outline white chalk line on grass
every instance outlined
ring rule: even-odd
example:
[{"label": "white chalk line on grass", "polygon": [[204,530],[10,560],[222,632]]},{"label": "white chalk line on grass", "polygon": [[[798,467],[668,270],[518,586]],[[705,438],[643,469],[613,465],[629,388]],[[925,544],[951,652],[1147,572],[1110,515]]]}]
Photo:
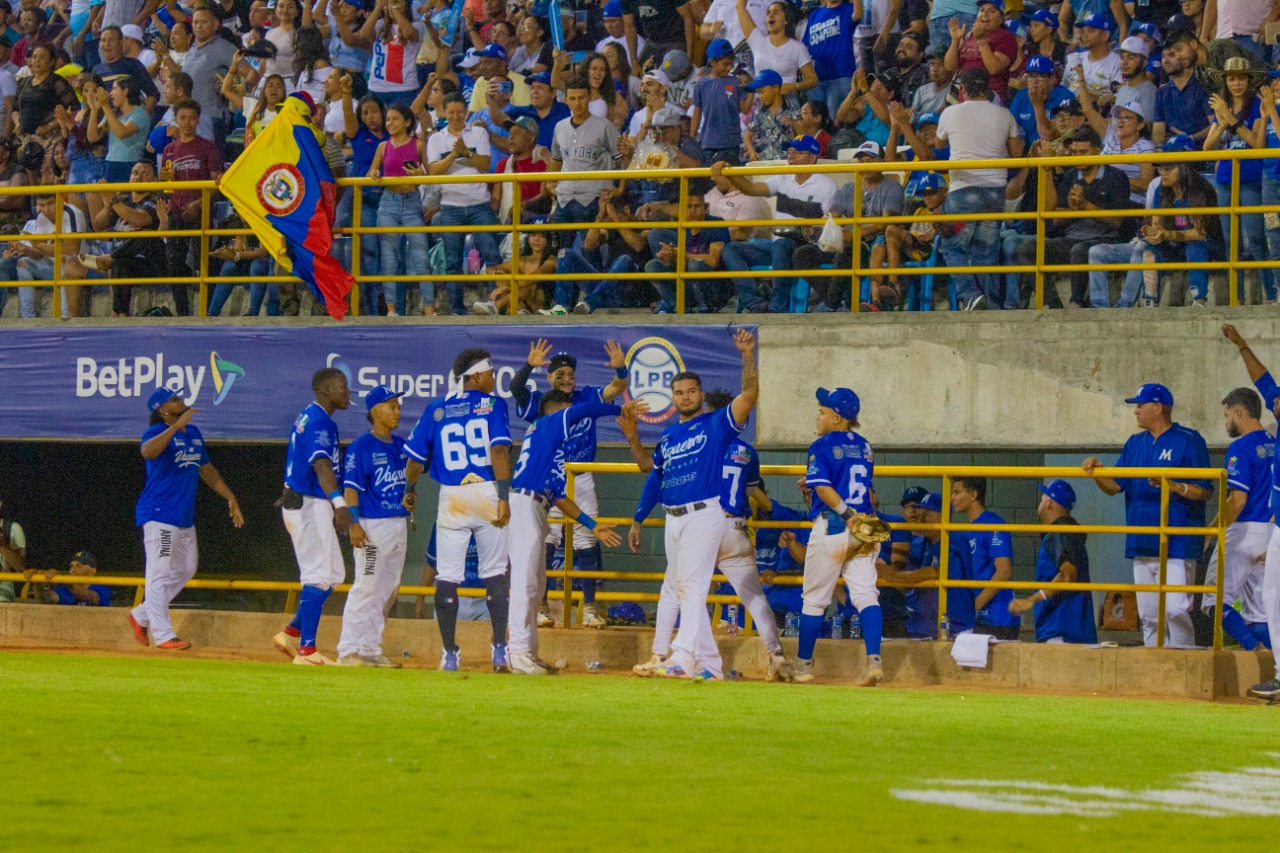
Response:
[{"label": "white chalk line on grass", "polygon": [[1187,774],[1173,787],[1135,790],[1101,786],[1081,786],[1021,780],[959,779],[930,779],[923,782],[924,787],[913,789],[891,789],[897,799],[982,811],[1029,814],[1057,814],[1090,817],[1105,817],[1133,811],[1160,811],[1207,817],[1262,816],[1280,816],[1280,767],[1247,767],[1232,771],[1209,771]]}]

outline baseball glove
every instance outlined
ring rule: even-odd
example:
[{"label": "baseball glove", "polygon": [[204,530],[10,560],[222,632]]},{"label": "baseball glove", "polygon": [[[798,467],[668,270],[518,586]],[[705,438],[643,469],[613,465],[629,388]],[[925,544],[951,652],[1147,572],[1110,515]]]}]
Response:
[{"label": "baseball glove", "polygon": [[856,514],[851,521],[850,528],[852,536],[863,550],[867,550],[866,546],[876,546],[890,539],[892,531],[888,525],[875,515],[867,514]]}]

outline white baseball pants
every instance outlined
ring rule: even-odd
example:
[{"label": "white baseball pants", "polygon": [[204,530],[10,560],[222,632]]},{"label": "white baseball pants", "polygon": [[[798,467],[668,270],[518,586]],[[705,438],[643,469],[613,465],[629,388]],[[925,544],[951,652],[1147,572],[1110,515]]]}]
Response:
[{"label": "white baseball pants", "polygon": [[354,582],[344,605],[341,635],[337,648],[339,656],[352,654],[375,656],[382,654],[381,643],[387,613],[396,596],[403,572],[407,550],[408,522],[406,517],[362,518],[360,524],[367,538],[364,548],[354,548],[355,566]]},{"label": "white baseball pants", "polygon": [[176,638],[171,621],[170,604],[196,572],[198,559],[197,541],[194,527],[181,528],[151,520],[143,525],[145,555],[146,559],[144,601],[132,610],[132,616],[141,625],[150,629],[153,642],[157,644]]},{"label": "white baseball pants", "polygon": [[667,516],[664,539],[667,561],[666,576],[671,580],[679,603],[680,625],[673,644],[670,662],[680,666],[691,675],[704,668],[716,676],[722,676],[722,660],[712,634],[706,602],[726,519],[717,499],[712,499],[704,509],[693,511],[681,516]]},{"label": "white baseball pants", "polygon": [[[1248,622],[1266,621],[1263,599],[1263,587],[1267,549],[1274,525],[1268,522],[1240,522],[1228,525],[1226,532],[1224,595],[1226,606],[1232,606],[1237,600],[1242,602],[1241,616]],[[1212,586],[1216,583],[1218,553],[1215,543],[1204,584]],[[1207,593],[1202,596],[1202,610],[1207,613],[1216,605],[1215,593]]]},{"label": "white baseball pants", "polygon": [[1280,678],[1280,526],[1273,526],[1267,550],[1265,564],[1262,601],[1272,647],[1277,663],[1274,677]]},{"label": "white baseball pants", "polygon": [[805,560],[802,593],[803,606],[801,611],[806,615],[824,615],[833,597],[836,584],[841,576],[845,578],[851,603],[859,610],[878,604],[877,576],[875,566],[878,551],[874,549],[867,553],[849,558],[851,538],[847,528],[833,534],[828,533],[825,519],[820,517],[815,523],[811,533]]},{"label": "white baseball pants", "polygon": [[508,649],[510,654],[538,654],[537,618],[539,606],[546,587],[546,555],[544,541],[548,531],[548,511],[545,503],[523,494],[512,494],[510,498],[511,516],[509,543],[511,574],[510,579],[509,634]]},{"label": "white baseball pants", "polygon": [[[578,474],[575,479],[575,494],[574,501],[582,511],[593,518],[598,516],[598,501],[593,476],[589,474]],[[548,543],[558,547],[563,537],[563,514],[558,507],[552,506],[548,516],[549,530],[543,539]],[[594,547],[597,541],[592,531],[581,525],[574,525],[573,549],[583,550]]]},{"label": "white baseball pants", "polygon": [[304,495],[302,508],[296,510],[282,509],[285,526],[291,538],[299,569],[301,585],[329,589],[345,580],[345,566],[337,534],[333,525],[334,509],[327,499]]},{"label": "white baseball pants", "polygon": [[478,572],[481,578],[495,577],[507,572],[508,556],[508,527],[499,528],[492,525],[497,516],[497,492],[495,483],[488,481],[456,486],[440,486],[437,520],[437,579],[460,584],[465,580],[466,554],[471,538],[475,538],[479,560]]},{"label": "white baseball pants", "polygon": [[[1194,630],[1190,615],[1191,595],[1181,592],[1166,592],[1166,606],[1167,644],[1172,646],[1195,647]],[[1141,621],[1145,646],[1154,647],[1157,642],[1158,614],[1158,593],[1150,592],[1136,592],[1139,617]],[[1159,559],[1154,557],[1142,557],[1133,559],[1134,584],[1157,584],[1159,577]],[[1168,558],[1166,562],[1166,583],[1172,585],[1184,585],[1188,583],[1185,561],[1179,558]]]}]

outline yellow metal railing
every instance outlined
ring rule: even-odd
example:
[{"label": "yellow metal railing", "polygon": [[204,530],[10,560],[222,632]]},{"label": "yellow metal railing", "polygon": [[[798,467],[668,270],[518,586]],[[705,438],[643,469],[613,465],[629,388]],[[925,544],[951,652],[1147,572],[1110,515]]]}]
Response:
[{"label": "yellow metal railing", "polygon": [[[676,313],[684,313],[689,281],[736,278],[846,278],[850,284],[850,303],[855,313],[861,306],[862,279],[867,276],[969,273],[974,274],[1026,273],[1035,275],[1035,307],[1043,309],[1047,276],[1080,271],[1177,270],[1227,271],[1230,305],[1239,303],[1239,272],[1275,266],[1271,260],[1240,261],[1238,254],[1239,215],[1280,212],[1279,205],[1240,206],[1239,202],[1239,161],[1280,155],[1265,149],[1248,150],[971,161],[939,161],[876,163],[829,163],[798,167],[783,164],[726,169],[726,174],[755,178],[781,174],[821,174],[853,178],[854,215],[835,220],[852,228],[854,244],[860,243],[865,226],[923,222],[1030,221],[1038,238],[1035,264],[956,267],[867,267],[856,250],[849,268],[801,270],[691,271],[686,267],[685,246],[689,227],[777,227],[783,220],[712,222],[687,219],[689,181],[710,176],[709,169],[503,174],[372,179],[343,177],[337,184],[348,188],[460,183],[512,184],[512,224],[465,226],[466,233],[486,232],[512,236],[511,272],[505,274],[425,273],[371,275],[360,272],[361,242],[382,234],[457,232],[456,226],[361,226],[363,192],[352,193],[352,226],[333,231],[351,238],[351,266],[356,285],[351,296],[352,315],[360,313],[360,287],[380,283],[448,282],[473,283],[506,281],[511,289],[510,314],[517,314],[519,283],[542,281],[547,276],[520,272],[520,237],[535,232],[664,227],[677,229],[677,248],[674,270],[666,272],[554,274],[559,281],[673,281],[676,287]],[[1097,265],[1045,264],[1044,241],[1048,220],[1080,218],[1139,218],[1172,215],[1225,215],[1230,218],[1228,257],[1225,261],[1128,263]],[[1052,168],[1124,163],[1200,162],[1231,160],[1233,180],[1230,205],[1225,207],[1103,210],[1047,210],[1047,188]],[[1025,169],[1035,169],[1038,181],[1035,210],[1024,212],[886,216],[868,217],[862,213],[863,177],[869,172],[951,171],[969,169]],[[54,233],[44,238],[54,240],[53,279],[49,282],[0,281],[0,287],[53,284],[54,306],[60,305],[62,287],[175,284],[198,285],[198,315],[205,316],[210,285],[297,282],[292,276],[210,276],[209,249],[211,238],[252,234],[248,229],[211,229],[211,205],[218,188],[210,181],[0,187],[0,196],[54,194],[57,208],[69,197],[93,193],[199,191],[203,200],[200,229],[126,232],[129,238],[198,237],[200,246],[197,273],[189,277],[95,278],[67,278],[62,243],[69,240],[105,240],[121,238],[121,231],[63,234],[61,217],[55,217]],[[675,220],[646,222],[524,223],[519,186],[528,182],[616,179],[678,181],[679,215]],[[787,219],[786,226],[821,228],[826,219]],[[28,234],[0,235],[0,243],[33,239]]]}]

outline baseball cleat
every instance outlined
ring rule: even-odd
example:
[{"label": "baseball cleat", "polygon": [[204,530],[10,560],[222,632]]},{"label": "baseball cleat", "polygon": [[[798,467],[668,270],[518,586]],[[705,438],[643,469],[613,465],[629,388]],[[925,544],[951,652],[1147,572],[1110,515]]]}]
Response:
[{"label": "baseball cleat", "polygon": [[873,687],[878,685],[884,680],[884,672],[879,666],[869,667],[860,679],[856,682],[856,686],[863,687]]},{"label": "baseball cleat", "polygon": [[1251,697],[1273,701],[1280,698],[1280,678],[1276,678],[1268,681],[1253,685],[1247,692]]},{"label": "baseball cleat", "polygon": [[692,678],[692,682],[699,683],[710,681],[719,681],[723,680],[723,676],[716,674],[708,669],[704,668],[695,674]]},{"label": "baseball cleat", "polygon": [[517,674],[534,675],[551,675],[551,668],[543,661],[530,653],[515,653],[510,656],[510,671]]},{"label": "baseball cleat", "polygon": [[298,665],[336,665],[335,661],[321,654],[317,651],[313,651],[307,654],[299,653],[293,660],[293,664]]},{"label": "baseball cleat", "polygon": [[791,666],[783,655],[779,653],[770,655],[766,677],[766,681],[771,682],[787,682],[792,680],[792,675]]},{"label": "baseball cleat", "polygon": [[298,654],[297,649],[297,639],[293,637],[283,630],[273,637],[273,643],[276,649],[290,658],[294,657]]},{"label": "baseball cleat", "polygon": [[508,658],[507,648],[505,644],[495,644],[491,646],[491,658],[494,672],[511,672],[511,667]]},{"label": "baseball cleat", "polygon": [[690,677],[683,667],[677,664],[671,663],[664,663],[653,666],[653,674],[659,677],[667,678],[682,679]]},{"label": "baseball cleat", "polygon": [[131,612],[127,614],[128,623],[134,638],[137,643],[143,646],[149,645],[149,641],[147,633],[147,628],[143,626],[134,618]]},{"label": "baseball cleat", "polygon": [[191,648],[192,643],[175,638],[157,644],[156,648],[167,650],[186,650]]},{"label": "baseball cleat", "polygon": [[395,669],[402,668],[402,662],[387,658],[383,653],[376,655],[360,655],[363,665],[369,667]]},{"label": "baseball cleat", "polygon": [[537,628],[548,628],[553,627],[555,623],[550,614],[548,605],[544,602],[539,609],[537,620]]},{"label": "baseball cleat", "polygon": [[813,661],[797,658],[792,664],[791,668],[792,672],[792,681],[796,683],[809,683],[814,681],[813,668]]},{"label": "baseball cleat", "polygon": [[439,669],[442,671],[455,672],[459,670],[459,662],[460,652],[457,648],[453,650],[443,650]]},{"label": "baseball cleat", "polygon": [[335,665],[347,667],[362,667],[370,665],[356,652],[338,656]]},{"label": "baseball cleat", "polygon": [[654,653],[648,662],[633,666],[633,673],[641,677],[651,677],[656,675],[655,668],[664,664],[665,658]]},{"label": "baseball cleat", "polygon": [[595,604],[584,605],[583,627],[599,629],[604,629],[607,625],[606,620],[601,617]]}]

